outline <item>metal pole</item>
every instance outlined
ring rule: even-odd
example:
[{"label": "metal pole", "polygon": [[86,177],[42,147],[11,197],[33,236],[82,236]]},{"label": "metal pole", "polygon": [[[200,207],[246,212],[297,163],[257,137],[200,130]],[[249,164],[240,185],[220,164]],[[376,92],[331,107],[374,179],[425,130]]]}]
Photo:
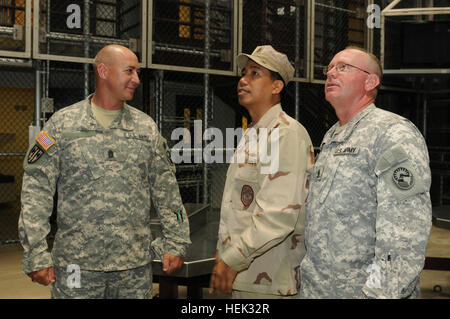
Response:
[{"label": "metal pole", "polygon": [[35,63],[36,63],[35,78],[35,126],[39,128],[41,127],[40,119],[41,115],[41,74],[40,65],[41,67],[40,61],[36,60]]},{"label": "metal pole", "polygon": [[423,134],[425,141],[427,137],[427,96],[428,95],[424,94],[423,109]]},{"label": "metal pole", "polygon": [[[298,6],[296,9],[296,17],[295,38],[295,77],[300,77],[299,71],[300,61],[300,9]],[[299,83],[297,80],[295,83],[295,118],[298,122],[299,118],[299,114],[300,88]]]},{"label": "metal pole", "polygon": [[[49,97],[49,83],[50,65],[50,61],[46,59],[46,69],[44,78],[45,78],[44,84],[45,86],[45,97]],[[50,33],[50,25],[51,13],[50,6],[51,8],[50,1],[50,0],[46,0],[46,34]],[[46,50],[47,54],[50,54],[50,38],[46,37]]]},{"label": "metal pole", "polygon": [[[84,0],[84,18],[83,31],[85,39],[84,44],[84,56],[88,58],[89,56],[89,46],[90,40],[89,42],[90,30],[90,1],[88,0]],[[89,64],[85,62],[84,67],[84,97],[87,97],[89,94]]]},{"label": "metal pole", "polygon": [[[205,3],[205,48],[204,65],[205,69],[210,69],[210,0],[206,0]],[[205,131],[208,127],[208,110],[210,97],[209,90],[209,74],[205,72],[204,77],[204,106],[203,121]],[[207,204],[208,200],[208,169],[207,165],[205,161],[203,161],[203,204]]]},{"label": "metal pole", "polygon": [[163,112],[164,92],[164,72],[163,70],[159,70],[158,73],[158,77],[157,81],[159,82],[158,87],[159,91],[158,112],[159,129],[160,133],[162,132]]}]

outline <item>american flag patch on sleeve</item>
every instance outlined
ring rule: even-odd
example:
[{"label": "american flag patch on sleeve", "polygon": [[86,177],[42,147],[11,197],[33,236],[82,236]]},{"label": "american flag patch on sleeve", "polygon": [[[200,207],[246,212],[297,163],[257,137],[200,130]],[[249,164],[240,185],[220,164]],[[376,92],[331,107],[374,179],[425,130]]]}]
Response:
[{"label": "american flag patch on sleeve", "polygon": [[55,144],[53,140],[43,131],[36,137],[36,141],[47,151],[51,146]]}]

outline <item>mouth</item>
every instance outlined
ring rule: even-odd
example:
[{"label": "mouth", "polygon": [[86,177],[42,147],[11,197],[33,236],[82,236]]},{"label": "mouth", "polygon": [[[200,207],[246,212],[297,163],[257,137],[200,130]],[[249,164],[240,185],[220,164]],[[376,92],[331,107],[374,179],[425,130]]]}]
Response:
[{"label": "mouth", "polygon": [[327,83],[326,85],[326,89],[330,89],[335,87],[339,87],[339,85],[335,83]]},{"label": "mouth", "polygon": [[249,94],[250,92],[250,91],[242,89],[238,89],[238,96],[243,96],[241,95]]}]

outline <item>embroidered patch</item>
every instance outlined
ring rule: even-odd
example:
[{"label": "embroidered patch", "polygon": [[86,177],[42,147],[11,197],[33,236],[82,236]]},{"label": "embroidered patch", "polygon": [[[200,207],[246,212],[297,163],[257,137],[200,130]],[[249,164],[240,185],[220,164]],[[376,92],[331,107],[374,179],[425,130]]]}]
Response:
[{"label": "embroidered patch", "polygon": [[244,207],[244,209],[247,209],[253,201],[254,197],[254,192],[250,185],[243,185],[241,192],[241,202],[243,203]]},{"label": "embroidered patch", "polygon": [[32,164],[36,162],[44,153],[44,151],[36,145],[34,145],[32,149],[30,151],[28,155],[27,163]]},{"label": "embroidered patch", "polygon": [[411,171],[406,168],[402,167],[399,167],[394,170],[393,175],[393,180],[396,186],[401,189],[404,190],[408,190],[412,188],[414,184],[414,177]]},{"label": "embroidered patch", "polygon": [[36,140],[44,149],[46,151],[52,146],[55,144],[53,140],[43,131],[36,137]]}]

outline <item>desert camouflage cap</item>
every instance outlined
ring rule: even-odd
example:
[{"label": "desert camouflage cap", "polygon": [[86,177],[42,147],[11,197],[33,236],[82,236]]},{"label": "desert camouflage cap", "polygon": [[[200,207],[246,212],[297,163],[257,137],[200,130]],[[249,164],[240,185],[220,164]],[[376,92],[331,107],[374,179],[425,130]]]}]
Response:
[{"label": "desert camouflage cap", "polygon": [[237,64],[240,70],[244,69],[249,58],[258,64],[272,71],[279,73],[283,80],[286,86],[290,80],[292,80],[295,70],[289,61],[286,55],[282,53],[277,51],[270,45],[257,46],[251,55],[242,53],[237,56]]}]

